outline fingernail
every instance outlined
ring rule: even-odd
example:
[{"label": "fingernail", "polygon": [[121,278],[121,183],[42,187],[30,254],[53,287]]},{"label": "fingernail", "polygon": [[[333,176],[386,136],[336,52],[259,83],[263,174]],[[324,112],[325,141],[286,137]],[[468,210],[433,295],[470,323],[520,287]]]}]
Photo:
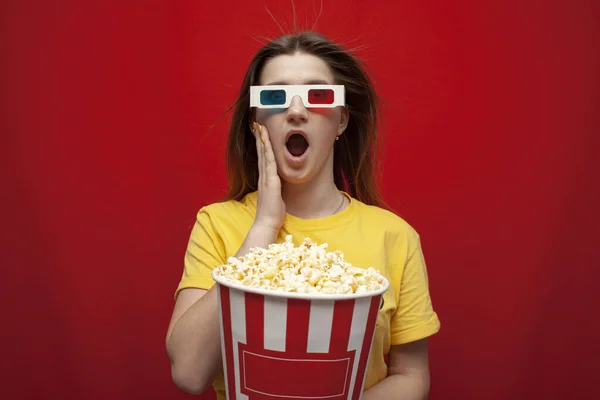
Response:
[{"label": "fingernail", "polygon": [[254,132],[256,129],[256,122],[254,121],[252,125],[252,128]]},{"label": "fingernail", "polygon": [[258,127],[259,133],[263,134],[262,133],[262,126],[259,124],[258,123]]},{"label": "fingernail", "polygon": [[262,144],[265,144],[265,140],[264,137],[261,136],[261,140]]}]

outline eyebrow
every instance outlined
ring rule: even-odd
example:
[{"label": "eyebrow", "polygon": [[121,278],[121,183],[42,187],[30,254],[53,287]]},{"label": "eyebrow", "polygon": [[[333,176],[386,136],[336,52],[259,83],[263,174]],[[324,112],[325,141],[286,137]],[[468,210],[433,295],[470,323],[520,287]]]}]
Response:
[{"label": "eyebrow", "polygon": [[[314,80],[310,80],[303,83],[305,85],[317,85],[319,84],[330,85],[331,83],[324,80],[318,79]],[[284,81],[275,81],[277,82],[273,82],[265,84],[266,86],[271,85],[290,85],[290,84]]]}]

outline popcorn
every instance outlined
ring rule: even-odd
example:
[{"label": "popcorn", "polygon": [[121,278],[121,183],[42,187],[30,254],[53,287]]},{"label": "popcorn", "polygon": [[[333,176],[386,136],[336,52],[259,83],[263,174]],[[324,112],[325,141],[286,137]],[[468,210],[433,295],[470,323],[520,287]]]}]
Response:
[{"label": "popcorn", "polygon": [[268,249],[256,248],[250,249],[249,253],[241,257],[230,257],[227,263],[220,266],[216,269],[215,274],[233,284],[255,288],[285,292],[341,294],[366,293],[381,290],[384,286],[384,278],[378,271],[371,267],[367,269],[355,267],[344,260],[344,256],[341,251],[327,252],[327,244],[317,245],[307,237],[300,246],[295,247],[292,241],[292,235],[287,235],[284,243],[269,245]]}]

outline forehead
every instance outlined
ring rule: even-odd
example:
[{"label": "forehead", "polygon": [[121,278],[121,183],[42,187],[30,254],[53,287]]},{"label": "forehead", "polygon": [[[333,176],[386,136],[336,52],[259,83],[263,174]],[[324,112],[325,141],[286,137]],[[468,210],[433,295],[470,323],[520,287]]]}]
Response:
[{"label": "forehead", "polygon": [[320,58],[311,54],[299,53],[291,55],[282,55],[274,57],[265,63],[259,78],[259,84],[262,85],[276,84],[293,85],[322,83],[333,84],[334,82],[333,74],[327,63]]}]

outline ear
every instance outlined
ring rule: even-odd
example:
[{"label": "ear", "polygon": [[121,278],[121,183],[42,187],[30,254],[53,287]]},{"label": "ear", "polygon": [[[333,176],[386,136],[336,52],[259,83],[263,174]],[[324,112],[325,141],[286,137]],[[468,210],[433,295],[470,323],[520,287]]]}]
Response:
[{"label": "ear", "polygon": [[338,132],[338,136],[341,136],[346,129],[348,125],[349,119],[349,111],[347,107],[342,107],[341,110],[341,116],[337,131]]}]

